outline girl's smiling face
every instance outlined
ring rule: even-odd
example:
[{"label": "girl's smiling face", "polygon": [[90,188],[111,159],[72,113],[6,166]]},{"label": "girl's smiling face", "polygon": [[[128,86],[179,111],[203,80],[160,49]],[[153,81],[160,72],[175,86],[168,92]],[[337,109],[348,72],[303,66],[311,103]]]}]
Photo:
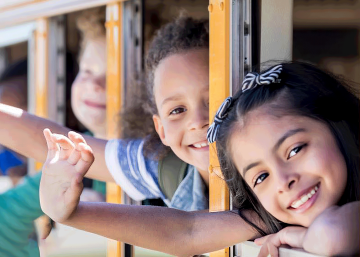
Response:
[{"label": "girl's smiling face", "polygon": [[154,93],[158,114],[153,117],[156,129],[163,143],[171,148],[176,155],[184,161],[195,166],[203,176],[202,177],[207,181],[207,171],[209,163],[209,150],[206,134],[209,124],[208,108],[209,98],[209,64],[208,49],[199,49],[172,55],[162,60],[156,69],[154,75]]},{"label": "girl's smiling face", "polygon": [[237,169],[267,211],[279,220],[291,224],[296,224],[308,227],[317,216],[328,207],[336,205],[344,192],[347,179],[347,169],[345,161],[330,130],[324,123],[302,116],[286,116],[276,117],[270,114],[265,105],[247,114],[244,124],[235,125],[230,140],[230,147],[233,161]]}]

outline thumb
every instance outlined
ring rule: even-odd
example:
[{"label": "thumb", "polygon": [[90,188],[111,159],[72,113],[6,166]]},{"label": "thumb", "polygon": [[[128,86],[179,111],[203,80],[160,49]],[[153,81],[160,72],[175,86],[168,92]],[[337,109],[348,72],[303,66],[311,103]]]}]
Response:
[{"label": "thumb", "polygon": [[52,227],[51,221],[49,220],[50,221],[46,224],[45,224],[42,232],[41,239],[46,239],[49,235],[51,233]]},{"label": "thumb", "polygon": [[70,194],[70,198],[77,201],[79,199],[83,189],[83,186],[82,181],[83,177],[81,174],[77,173],[73,179],[72,179],[70,187],[68,193]]}]

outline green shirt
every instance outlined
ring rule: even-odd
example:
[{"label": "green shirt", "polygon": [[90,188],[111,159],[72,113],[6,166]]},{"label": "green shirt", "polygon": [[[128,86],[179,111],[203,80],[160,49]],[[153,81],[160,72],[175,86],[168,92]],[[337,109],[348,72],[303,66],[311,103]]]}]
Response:
[{"label": "green shirt", "polygon": [[39,173],[34,176],[25,178],[24,182],[16,187],[0,195],[0,256],[24,257],[31,256],[38,256],[40,255],[37,243],[33,240],[29,239],[29,235],[34,231],[33,221],[37,218],[43,215],[40,205],[39,196],[39,186],[41,177],[41,173]]}]

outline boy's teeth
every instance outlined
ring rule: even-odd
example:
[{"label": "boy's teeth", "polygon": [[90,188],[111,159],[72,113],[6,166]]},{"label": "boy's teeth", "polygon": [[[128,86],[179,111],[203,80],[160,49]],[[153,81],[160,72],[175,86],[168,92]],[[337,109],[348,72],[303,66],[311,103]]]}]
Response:
[{"label": "boy's teeth", "polygon": [[308,193],[303,195],[300,199],[301,200],[294,201],[291,205],[291,207],[296,209],[297,208],[304,204],[306,202],[315,194],[318,189],[318,188],[316,185],[314,189],[313,189]]},{"label": "boy's teeth", "polygon": [[199,148],[205,147],[209,145],[209,143],[202,143],[200,144],[193,144],[194,147]]}]

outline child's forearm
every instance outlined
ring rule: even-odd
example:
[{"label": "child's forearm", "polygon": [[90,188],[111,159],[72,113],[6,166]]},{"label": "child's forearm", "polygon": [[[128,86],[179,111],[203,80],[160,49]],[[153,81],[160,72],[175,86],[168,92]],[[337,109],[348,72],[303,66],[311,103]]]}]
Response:
[{"label": "child's forearm", "polygon": [[105,203],[90,203],[80,202],[76,211],[71,218],[63,223],[70,226],[107,237],[112,239],[171,254],[178,256],[190,256],[217,250],[254,237],[255,233],[238,215],[229,212],[213,213],[186,212],[168,208],[147,206],[139,206],[117,205]]},{"label": "child's forearm", "polygon": [[318,254],[331,256],[338,255],[351,255],[359,252],[359,233],[360,201],[349,203],[340,207],[335,206],[328,209],[318,216],[308,229],[304,239],[303,245],[305,250]]},{"label": "child's forearm", "polygon": [[[2,104],[0,104],[0,144],[1,144],[15,151],[28,157],[33,158],[38,161],[45,162],[47,151],[46,143],[42,133],[42,129],[44,122],[41,118],[31,115],[20,109]],[[66,133],[68,131],[58,131],[62,127],[56,124],[53,128],[59,132]]]},{"label": "child's forearm", "polygon": [[[49,120],[30,114],[17,108],[2,104],[0,104],[0,144],[1,144],[23,155],[36,160],[36,161],[43,162],[46,160],[47,152],[46,142],[43,135],[43,129],[50,128],[53,132],[66,135],[70,131],[69,129]],[[95,157],[95,161],[86,176],[92,178],[112,182],[114,181],[108,170],[107,171],[104,155],[104,151],[106,143],[106,140],[97,139],[92,137],[85,137],[88,143],[93,149]]]}]

